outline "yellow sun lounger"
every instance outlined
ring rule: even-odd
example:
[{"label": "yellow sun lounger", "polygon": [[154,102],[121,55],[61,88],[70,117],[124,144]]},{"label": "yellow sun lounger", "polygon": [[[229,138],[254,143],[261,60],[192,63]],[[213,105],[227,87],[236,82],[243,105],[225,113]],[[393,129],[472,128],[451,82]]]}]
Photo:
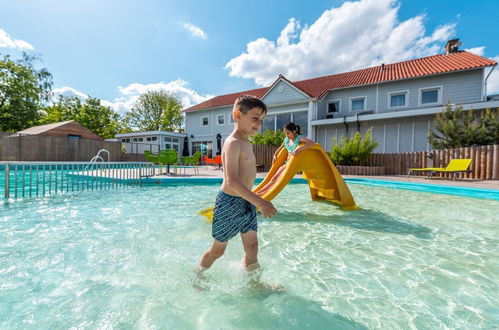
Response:
[{"label": "yellow sun lounger", "polygon": [[471,163],[472,159],[451,159],[446,168],[435,168],[431,167],[425,168],[410,168],[407,173],[408,178],[413,171],[423,171],[428,173],[428,178],[431,179],[434,173],[452,173],[455,181],[457,173],[466,172],[471,172],[468,169]]}]

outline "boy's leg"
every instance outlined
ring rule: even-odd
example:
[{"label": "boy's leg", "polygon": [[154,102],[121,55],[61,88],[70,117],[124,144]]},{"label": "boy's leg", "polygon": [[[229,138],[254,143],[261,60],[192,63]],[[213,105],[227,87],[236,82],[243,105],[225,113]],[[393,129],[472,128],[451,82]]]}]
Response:
[{"label": "boy's leg", "polygon": [[243,260],[243,267],[249,271],[253,270],[259,267],[258,262],[257,256],[258,252],[258,246],[257,231],[251,230],[246,233],[241,233],[240,235],[242,240],[245,253]]},{"label": "boy's leg", "polygon": [[199,266],[199,270],[205,270],[211,267],[215,260],[221,257],[224,253],[227,246],[228,242],[220,242],[213,238],[213,242],[211,247],[205,252],[201,258]]}]

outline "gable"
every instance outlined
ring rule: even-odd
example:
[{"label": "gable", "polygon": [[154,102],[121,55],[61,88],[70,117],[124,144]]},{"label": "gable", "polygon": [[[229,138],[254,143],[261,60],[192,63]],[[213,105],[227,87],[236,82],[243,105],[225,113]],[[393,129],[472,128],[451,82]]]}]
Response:
[{"label": "gable", "polygon": [[269,89],[265,95],[262,100],[267,104],[271,104],[291,102],[303,100],[308,100],[309,97],[297,88],[292,85],[284,80],[280,80],[273,86]]}]

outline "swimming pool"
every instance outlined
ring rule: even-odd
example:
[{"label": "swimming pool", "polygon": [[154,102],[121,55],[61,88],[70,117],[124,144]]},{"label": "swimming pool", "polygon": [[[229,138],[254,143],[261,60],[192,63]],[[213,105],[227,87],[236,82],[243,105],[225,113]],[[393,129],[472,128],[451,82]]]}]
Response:
[{"label": "swimming pool", "polygon": [[191,270],[209,243],[211,226],[194,212],[212,205],[218,186],[151,186],[125,190],[81,191],[74,194],[27,200],[0,206],[0,328],[186,328],[330,328],[345,329],[386,328],[492,328],[499,323],[499,257],[497,247],[499,243],[499,202],[405,190],[361,185],[349,185],[362,211],[344,212],[329,203],[311,202],[306,184],[289,185],[275,200],[279,215],[269,220],[259,219],[260,261],[265,267],[262,277],[267,283],[282,283],[287,291],[279,295],[252,291],[240,266],[242,247],[237,239],[230,244],[225,256],[212,267],[199,292]]}]

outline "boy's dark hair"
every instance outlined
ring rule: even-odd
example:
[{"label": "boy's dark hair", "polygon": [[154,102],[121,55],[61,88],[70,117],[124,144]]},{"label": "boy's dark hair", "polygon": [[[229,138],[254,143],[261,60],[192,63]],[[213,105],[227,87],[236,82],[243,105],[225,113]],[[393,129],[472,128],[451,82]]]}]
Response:
[{"label": "boy's dark hair", "polygon": [[249,95],[242,95],[237,98],[234,104],[233,111],[234,113],[237,109],[238,110],[244,114],[248,113],[251,109],[256,108],[260,108],[265,115],[267,112],[267,108],[264,102],[259,99],[259,98]]},{"label": "boy's dark hair", "polygon": [[285,123],[284,128],[289,130],[293,132],[296,135],[301,135],[300,126],[293,123],[294,122],[290,122],[286,124]]}]

